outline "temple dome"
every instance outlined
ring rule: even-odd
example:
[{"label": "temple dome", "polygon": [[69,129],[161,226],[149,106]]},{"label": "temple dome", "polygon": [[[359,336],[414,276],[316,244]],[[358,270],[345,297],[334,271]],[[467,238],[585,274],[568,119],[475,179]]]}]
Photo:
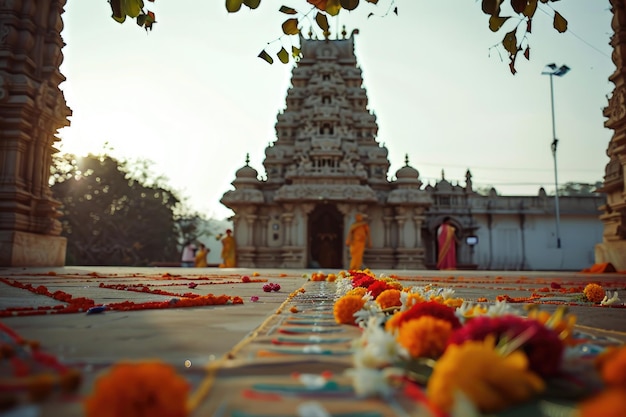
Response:
[{"label": "temple dome", "polygon": [[255,181],[258,177],[258,171],[249,165],[250,160],[249,158],[249,154],[247,154],[246,157],[246,163],[244,166],[237,170],[235,175],[237,179],[255,179]]},{"label": "temple dome", "polygon": [[409,183],[420,184],[421,186],[421,182],[419,179],[419,174],[418,170],[409,165],[408,154],[405,157],[405,166],[398,169],[395,175],[398,183],[402,183],[406,184]]}]

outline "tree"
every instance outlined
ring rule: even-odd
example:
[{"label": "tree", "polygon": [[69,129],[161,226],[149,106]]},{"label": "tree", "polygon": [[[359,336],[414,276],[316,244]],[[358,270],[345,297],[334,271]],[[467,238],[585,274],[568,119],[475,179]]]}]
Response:
[{"label": "tree", "polygon": [[84,265],[113,265],[144,266],[153,261],[171,261],[179,259],[180,231],[177,224],[176,212],[181,210],[179,197],[164,186],[157,185],[158,179],[149,184],[145,174],[147,165],[119,161],[107,155],[91,155],[80,158],[70,154],[56,154],[51,169],[51,187],[54,197],[61,202],[63,233],[68,240],[67,251],[67,264]]},{"label": "tree", "polygon": [[559,195],[564,196],[577,196],[592,195],[596,195],[598,189],[602,186],[602,182],[599,181],[594,184],[586,183],[568,182],[563,185],[559,187]]},{"label": "tree", "polygon": [[[532,31],[532,22],[539,3],[546,4],[553,12],[553,28],[561,33],[567,31],[568,21],[549,4],[560,0],[481,0],[482,11],[489,16],[488,27],[493,33],[502,30],[506,32],[500,43],[509,55],[509,67],[512,74],[516,74],[515,63],[520,52],[528,61],[530,58],[530,46],[528,37]],[[358,0],[305,0],[310,5],[305,12],[301,12],[291,7],[281,6],[279,11],[289,16],[282,24],[282,34],[278,41],[284,36],[290,37],[299,35],[304,21],[309,21],[311,16],[315,13],[314,20],[324,37],[328,36],[329,32],[328,16],[338,16],[344,10],[349,12],[367,7],[363,3],[378,7],[379,0],[366,0],[362,3]],[[122,24],[128,17],[136,19],[137,24],[147,30],[152,28],[152,24],[156,22],[154,12],[143,10],[144,0],[109,0],[113,13],[112,18]],[[230,13],[237,13],[245,6],[252,10],[257,9],[261,5],[261,0],[225,0],[226,10]],[[300,48],[292,42],[290,54],[282,44],[275,56],[283,63],[287,63],[292,59],[297,60],[301,57]],[[385,16],[391,11],[397,15],[398,7],[395,0],[382,0],[388,5],[383,15]],[[271,55],[264,49],[258,56],[270,64],[274,61]],[[367,17],[375,16],[376,12],[370,11]]]}]

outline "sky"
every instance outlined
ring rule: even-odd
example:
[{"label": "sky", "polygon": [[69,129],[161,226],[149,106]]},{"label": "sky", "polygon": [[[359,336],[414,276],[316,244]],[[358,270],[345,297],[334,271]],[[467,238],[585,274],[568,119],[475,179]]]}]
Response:
[{"label": "sky", "polygon": [[[359,10],[331,19],[331,39],[343,24],[349,34],[356,27],[355,50],[369,99],[368,108],[376,114],[379,127],[377,140],[389,149],[389,179],[404,165],[405,154],[425,184],[433,184],[445,173],[446,180],[464,185],[466,169],[471,169],[475,189],[494,186],[501,195],[536,195],[541,186],[549,193],[554,190],[554,163],[551,151],[552,127],[550,77],[541,74],[547,63],[567,64],[572,70],[563,77],[554,77],[555,131],[559,140],[557,153],[558,183],[574,182],[593,183],[602,180],[607,159],[606,150],[613,131],[605,128],[602,112],[614,87],[608,78],[614,71],[609,42],[612,32],[609,0],[569,0],[539,5],[528,40],[531,60],[517,59],[517,75],[510,74],[506,53],[498,45],[509,27],[492,34],[479,0],[438,1],[404,0],[379,0],[377,7],[363,3]],[[219,203],[249,153],[251,165],[263,176],[264,149],[276,139],[275,126],[278,112],[283,110],[293,64],[269,64],[256,56],[264,49],[273,56],[283,45],[288,51],[297,39],[282,36],[281,25],[288,16],[277,11],[282,4],[306,12],[310,6],[303,0],[263,0],[259,8],[228,14],[222,1],[182,0],[158,0],[145,6],[156,14],[157,22],[148,34],[130,19],[121,25],[113,20],[107,0],[68,0],[63,17],[64,60],[60,68],[66,79],[60,86],[72,111],[71,126],[59,130],[59,150],[80,155],[102,152],[106,145],[110,154],[121,159],[143,159],[152,161],[152,174],[167,178],[167,184],[185,198],[190,206],[211,218],[225,219],[233,212]],[[552,29],[553,5],[569,22],[568,31],[561,34]],[[397,15],[388,10],[398,7]],[[310,31],[308,22],[302,32]]]}]

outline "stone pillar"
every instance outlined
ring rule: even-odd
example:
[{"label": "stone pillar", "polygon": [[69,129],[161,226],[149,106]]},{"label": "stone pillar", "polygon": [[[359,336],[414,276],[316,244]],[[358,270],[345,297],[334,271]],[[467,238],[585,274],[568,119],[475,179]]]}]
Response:
[{"label": "stone pillar", "polygon": [[66,0],[12,0],[0,2],[0,109],[0,211],[0,266],[62,266],[65,262],[66,239],[60,236],[61,231],[59,203],[53,199],[48,185],[52,154],[57,151],[54,147],[59,129],[70,124],[66,118],[72,114],[58,85],[65,80],[59,69],[63,57],[60,49],[64,46],[60,33],[63,27],[61,16]]},{"label": "stone pillar", "polygon": [[626,0],[610,0],[613,14],[612,27],[615,32],[610,42],[613,47],[612,59],[616,66],[616,70],[608,79],[615,84],[615,88],[607,106],[604,110],[604,116],[608,118],[605,123],[606,127],[615,131],[608,145],[607,154],[609,160],[605,168],[604,182],[601,191],[607,195],[607,203],[601,207],[602,213],[599,217],[604,224],[603,242],[597,245],[595,249],[596,263],[610,262],[619,270],[626,270],[626,71],[623,64],[626,59]]}]

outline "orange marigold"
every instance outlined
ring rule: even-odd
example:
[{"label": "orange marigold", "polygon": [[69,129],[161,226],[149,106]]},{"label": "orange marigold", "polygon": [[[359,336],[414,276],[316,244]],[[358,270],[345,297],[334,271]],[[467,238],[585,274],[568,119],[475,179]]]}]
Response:
[{"label": "orange marigold", "polygon": [[613,347],[609,348],[603,353],[596,358],[596,367],[600,373],[603,381],[608,385],[610,385],[626,387],[626,346],[622,346],[618,347]]},{"label": "orange marigold", "polygon": [[602,301],[605,295],[605,291],[599,284],[593,283],[589,283],[584,287],[583,293],[587,300],[594,303],[598,303]]},{"label": "orange marigold", "polygon": [[516,351],[504,357],[497,353],[494,347],[494,338],[489,338],[484,341],[468,341],[460,345],[450,345],[435,365],[432,374],[427,383],[427,394],[432,403],[442,410],[448,411],[453,407],[455,392],[462,391],[481,412],[488,413],[497,412],[514,405],[528,400],[545,389],[545,383],[540,377],[528,369],[528,359],[522,351]]},{"label": "orange marigold", "polygon": [[345,295],[335,302],[333,310],[335,321],[340,324],[356,324],[355,321],[354,313],[358,312],[364,306],[365,302],[361,296],[355,295]]},{"label": "orange marigold", "polygon": [[578,405],[579,417],[595,417],[599,416],[606,417],[623,417],[626,409],[626,387],[612,387],[597,394],[585,400]]},{"label": "orange marigold", "polygon": [[345,294],[348,295],[356,295],[360,297],[362,297],[367,293],[367,289],[363,287],[357,287],[350,290]]},{"label": "orange marigold", "polygon": [[101,376],[96,380],[93,393],[84,402],[86,417],[145,417],[149,416],[172,417],[187,417],[186,403],[190,387],[187,381],[176,373],[175,369],[170,365],[157,361],[136,362],[138,363],[123,362],[112,366],[107,373]]},{"label": "orange marigold", "polygon": [[452,327],[450,322],[429,316],[423,316],[417,319],[410,320],[401,324],[398,334],[397,340],[409,353],[413,358],[423,357],[436,358],[440,356],[445,349],[448,338],[452,331]]},{"label": "orange marigold", "polygon": [[401,291],[397,289],[388,289],[381,292],[375,301],[382,308],[380,309],[385,309],[393,307],[398,307],[402,305],[401,298]]}]

